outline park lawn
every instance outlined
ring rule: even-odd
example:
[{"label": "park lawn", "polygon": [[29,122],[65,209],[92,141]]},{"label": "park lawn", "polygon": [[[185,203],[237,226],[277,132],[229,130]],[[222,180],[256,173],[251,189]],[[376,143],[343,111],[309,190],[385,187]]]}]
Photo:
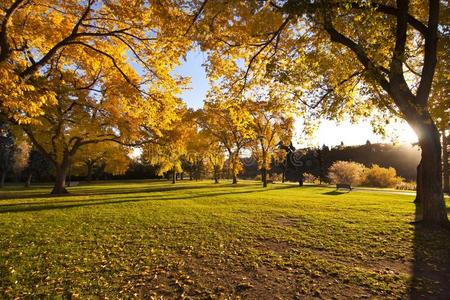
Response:
[{"label": "park lawn", "polygon": [[9,187],[0,191],[0,298],[26,298],[30,295],[82,298],[177,298],[213,299],[222,298],[275,299],[310,298],[339,299],[358,298],[406,298],[410,296],[433,296],[445,298],[449,292],[450,236],[447,232],[425,230],[414,224],[415,212],[412,196],[354,191],[341,193],[332,188],[312,186],[299,187],[291,184],[274,184],[263,190],[258,182],[242,181],[236,187],[228,183],[214,184],[209,181],[194,182],[184,181],[174,185],[166,181],[130,181],[82,185],[70,188],[71,195],[57,197],[47,195],[50,186],[39,186],[25,191],[18,187]]}]

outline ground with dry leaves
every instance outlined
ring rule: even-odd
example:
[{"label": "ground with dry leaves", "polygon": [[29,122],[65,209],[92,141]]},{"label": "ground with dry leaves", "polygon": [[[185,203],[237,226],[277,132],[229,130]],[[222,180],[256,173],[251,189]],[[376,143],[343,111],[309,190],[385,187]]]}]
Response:
[{"label": "ground with dry leaves", "polygon": [[335,299],[364,298],[448,298],[450,291],[450,233],[440,231],[426,231],[411,222],[416,218],[412,196],[355,191],[343,194],[327,187],[274,184],[264,189],[256,182],[240,182],[236,187],[229,183],[213,184],[209,181],[195,182],[184,181],[173,185],[165,181],[132,181],[81,185],[70,189],[70,195],[60,197],[48,196],[49,186],[40,186],[25,190],[19,186],[0,190],[0,298],[25,298],[29,295],[72,298],[128,298],[259,299],[307,299],[312,298]]}]

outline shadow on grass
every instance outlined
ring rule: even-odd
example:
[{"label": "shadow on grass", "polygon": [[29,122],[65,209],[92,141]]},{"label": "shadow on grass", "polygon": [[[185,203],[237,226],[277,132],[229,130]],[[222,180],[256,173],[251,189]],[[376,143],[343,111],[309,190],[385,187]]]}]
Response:
[{"label": "shadow on grass", "polygon": [[[410,299],[450,299],[450,229],[430,229],[424,228],[420,222],[414,224],[414,252],[413,275],[410,287],[409,296]],[[416,204],[416,219],[420,219],[421,211],[420,206]]]},{"label": "shadow on grass", "polygon": [[338,191],[334,190],[336,191],[331,191],[323,193],[321,194],[326,195],[334,195],[332,196],[346,194],[349,192],[342,192]]},{"label": "shadow on grass", "polygon": [[[204,193],[184,196],[156,195],[128,196],[112,199],[111,198],[101,199],[71,200],[52,201],[36,202],[16,203],[0,205],[0,214],[5,213],[27,212],[49,210],[73,208],[79,207],[90,206],[114,204],[130,203],[137,202],[156,201],[185,200],[201,198],[217,197],[226,195],[249,194],[247,193],[264,192],[268,190],[264,189],[259,189],[257,190],[254,189],[250,190],[242,190],[230,192],[220,192]],[[277,190],[295,188],[295,186],[282,186],[275,189]],[[106,194],[111,195],[118,194],[125,195],[122,193],[99,193],[93,195],[104,195]],[[168,191],[161,188],[156,191],[161,192]],[[178,190],[173,188],[168,190],[172,191]],[[76,195],[78,196],[86,196],[86,194]],[[124,193],[127,195],[130,193]],[[74,195],[68,195],[71,196],[76,196]]]},{"label": "shadow on grass", "polygon": [[[39,193],[35,194],[31,193],[28,193],[24,195],[11,195],[11,194],[0,196],[0,200],[28,199],[49,198],[57,198],[62,197],[66,198],[70,197],[91,196],[102,195],[106,195],[135,194],[139,193],[162,192],[176,191],[187,190],[195,190],[199,189],[212,188],[208,185],[201,186],[185,185],[181,184],[177,185],[167,185],[167,182],[163,182],[164,186],[157,186],[149,188],[113,188],[109,191],[96,192],[95,186],[89,187],[87,188],[83,186],[68,194],[57,195],[53,195],[49,193]],[[233,185],[239,187],[248,187],[248,185]],[[227,187],[227,185],[223,185],[219,187]]]}]

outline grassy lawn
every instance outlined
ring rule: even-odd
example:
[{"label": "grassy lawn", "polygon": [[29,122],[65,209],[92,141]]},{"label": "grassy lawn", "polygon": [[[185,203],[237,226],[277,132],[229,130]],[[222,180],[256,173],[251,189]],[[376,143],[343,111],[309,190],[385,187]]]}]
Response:
[{"label": "grassy lawn", "polygon": [[70,188],[71,194],[63,197],[49,196],[50,186],[40,186],[25,190],[20,187],[8,187],[0,191],[0,299],[41,295],[72,298],[166,298],[198,298],[299,299],[319,297],[326,299],[371,298],[449,298],[450,266],[450,236],[448,232],[426,231],[411,223],[416,218],[412,196],[355,191],[348,193],[337,193],[333,188],[275,184],[264,190],[257,182],[241,182],[235,187],[229,183],[193,182],[184,181],[173,185],[165,181],[131,181],[77,186]]}]

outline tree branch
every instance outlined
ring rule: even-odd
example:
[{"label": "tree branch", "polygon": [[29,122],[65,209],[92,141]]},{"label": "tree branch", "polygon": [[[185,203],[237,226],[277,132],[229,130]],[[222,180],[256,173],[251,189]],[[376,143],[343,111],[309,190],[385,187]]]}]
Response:
[{"label": "tree branch", "polygon": [[416,96],[418,101],[421,105],[425,106],[428,101],[429,96],[432,85],[437,59],[438,24],[439,20],[439,0],[429,0],[429,9],[428,30],[425,36],[424,57],[424,64],[422,70],[422,74],[419,86],[417,90]]},{"label": "tree branch", "polygon": [[8,59],[11,52],[10,44],[9,44],[7,31],[8,29],[8,24],[10,19],[12,15],[16,10],[24,1],[25,0],[17,0],[13,2],[13,4],[4,12],[6,12],[4,17],[3,18],[0,29],[0,63],[1,63]]}]

